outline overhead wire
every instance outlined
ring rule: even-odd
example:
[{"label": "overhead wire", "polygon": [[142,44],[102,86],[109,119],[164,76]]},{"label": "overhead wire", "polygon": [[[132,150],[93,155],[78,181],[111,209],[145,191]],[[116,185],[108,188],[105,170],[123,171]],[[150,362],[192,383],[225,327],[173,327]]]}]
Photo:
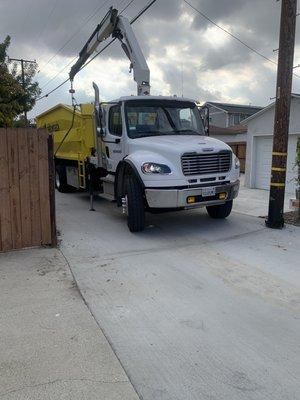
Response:
[{"label": "overhead wire", "polygon": [[[70,62],[61,69],[46,82],[41,88],[42,90],[46,87],[54,80],[70,65],[76,60],[77,56],[75,56]],[[120,13],[120,14],[126,10],[135,0],[131,0],[127,5]],[[106,0],[103,4],[102,2],[102,6],[97,9],[97,12],[94,13],[93,16],[101,9],[99,8],[103,8],[104,4],[108,2],[110,0]],[[54,56],[47,62],[49,62],[56,56]],[[76,35],[82,28],[81,29],[77,31],[77,33],[73,36],[75,37]],[[60,48],[63,49],[64,47],[64,46]],[[69,41],[65,43],[69,43]],[[87,20],[86,23],[88,22]]]},{"label": "overhead wire", "polygon": [[[71,80],[71,88],[70,92],[72,97],[72,106],[73,104],[72,118],[70,126],[56,150],[54,154],[54,159],[56,156],[56,155],[63,144],[67,138],[69,134],[73,128],[75,120],[76,108],[76,102],[74,96],[73,84]],[[120,14],[126,10],[135,0],[131,0],[124,9],[121,10]],[[68,78],[67,82],[69,80]]]},{"label": "overhead wire", "polygon": [[[131,25],[134,24],[148,9],[158,0],[152,0],[131,20],[130,23]],[[80,68],[80,71],[86,67],[88,65],[100,54],[110,46],[116,39],[114,38],[106,45],[99,51],[87,62]],[[44,95],[35,100],[39,101],[47,97],[55,91],[57,90],[71,80],[68,78],[65,80],[56,87]],[[121,14],[136,0],[132,0],[121,10],[120,14]]]},{"label": "overhead wire", "polygon": [[46,87],[54,80],[69,66],[76,60],[77,56],[75,56],[70,62],[61,69],[54,75],[49,79],[49,81],[42,86],[41,89],[42,90]]},{"label": "overhead wire", "polygon": [[81,32],[85,25],[102,9],[106,4],[109,0],[105,0],[97,9],[87,16],[83,22],[83,23],[70,37],[57,51],[55,54],[50,57],[42,67],[43,70],[60,52],[76,37],[79,32]]},{"label": "overhead wire", "polygon": [[[218,24],[205,14],[193,5],[187,0],[182,0],[190,7],[205,19],[218,28],[236,40],[241,44],[246,47],[253,52],[267,61],[277,66],[279,64],[278,63],[265,55],[246,43],[246,42],[241,39],[234,34],[229,31]],[[300,79],[300,75],[294,73],[292,74]]]},{"label": "overhead wire", "polygon": [[[111,45],[116,39],[117,38],[114,38],[110,40],[107,45],[106,45],[99,51],[88,61],[82,66],[80,70],[81,70],[87,66],[89,64],[99,55]],[[135,0],[132,0],[121,10],[120,15],[132,4]],[[136,21],[131,20],[133,21],[130,21],[130,24],[132,24]],[[153,1],[152,2],[151,6],[152,4],[157,0]],[[139,16],[140,17],[142,14]]]},{"label": "overhead wire", "polygon": [[44,34],[46,29],[53,14],[55,10],[59,0],[55,0],[55,1],[50,11],[45,19],[45,24],[44,22],[41,30],[37,37],[38,43],[40,42],[41,38]]}]

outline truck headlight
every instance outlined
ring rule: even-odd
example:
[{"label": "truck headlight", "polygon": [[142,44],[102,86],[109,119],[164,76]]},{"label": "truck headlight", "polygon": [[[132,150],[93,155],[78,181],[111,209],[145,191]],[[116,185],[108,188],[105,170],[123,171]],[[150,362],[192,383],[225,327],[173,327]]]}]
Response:
[{"label": "truck headlight", "polygon": [[147,162],[148,163],[144,163],[141,168],[143,173],[148,174],[169,174],[171,173],[171,169],[166,165],[162,164]]},{"label": "truck headlight", "polygon": [[238,158],[238,157],[235,156],[234,161],[234,163],[235,169],[239,169],[240,167],[240,162]]}]

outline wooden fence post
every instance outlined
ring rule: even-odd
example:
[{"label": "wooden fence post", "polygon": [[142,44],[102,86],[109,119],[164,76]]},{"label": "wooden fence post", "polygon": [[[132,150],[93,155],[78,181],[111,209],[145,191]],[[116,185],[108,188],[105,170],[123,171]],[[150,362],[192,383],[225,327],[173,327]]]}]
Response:
[{"label": "wooden fence post", "polygon": [[49,134],[48,141],[48,152],[49,174],[49,188],[50,210],[51,232],[51,243],[52,247],[56,247],[57,245],[57,235],[56,222],[55,199],[55,166],[54,159],[53,140],[53,136]]}]

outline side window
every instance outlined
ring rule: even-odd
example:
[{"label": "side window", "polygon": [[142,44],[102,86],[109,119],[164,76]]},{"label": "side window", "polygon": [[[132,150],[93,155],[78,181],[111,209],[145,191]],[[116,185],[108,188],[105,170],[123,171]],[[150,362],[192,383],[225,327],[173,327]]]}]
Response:
[{"label": "side window", "polygon": [[119,105],[118,105],[110,108],[109,115],[109,131],[112,135],[121,136],[122,136],[122,124],[121,113],[121,109]]}]

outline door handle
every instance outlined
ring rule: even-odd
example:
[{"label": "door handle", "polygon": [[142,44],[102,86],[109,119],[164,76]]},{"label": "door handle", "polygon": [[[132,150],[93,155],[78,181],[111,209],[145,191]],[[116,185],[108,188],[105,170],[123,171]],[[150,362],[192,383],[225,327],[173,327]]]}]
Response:
[{"label": "door handle", "polygon": [[119,144],[121,141],[121,139],[116,139],[113,141],[109,141],[103,140],[104,143],[115,144]]}]

